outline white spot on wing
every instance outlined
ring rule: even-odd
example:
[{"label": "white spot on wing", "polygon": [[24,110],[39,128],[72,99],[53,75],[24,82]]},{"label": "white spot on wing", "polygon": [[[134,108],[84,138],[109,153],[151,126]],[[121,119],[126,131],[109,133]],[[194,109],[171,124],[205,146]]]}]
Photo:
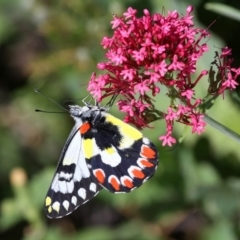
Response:
[{"label": "white spot on wing", "polygon": [[148,179],[151,177],[150,176],[146,177],[143,181],[144,184],[147,180],[148,182]]},{"label": "white spot on wing", "polygon": [[128,192],[119,191],[115,191],[114,194],[119,194],[126,193]]},{"label": "white spot on wing", "polygon": [[82,178],[82,173],[79,165],[76,165],[76,166],[73,178],[76,183],[77,180],[79,183]]},{"label": "white spot on wing", "polygon": [[62,171],[61,171],[59,175],[59,178],[63,178],[67,180],[70,180],[72,178],[73,174],[71,173],[66,173]]},{"label": "white spot on wing", "polygon": [[89,169],[93,169],[92,168],[91,164],[87,164],[87,166]]},{"label": "white spot on wing", "polygon": [[133,188],[129,190],[132,191],[136,189],[138,187],[133,187]]},{"label": "white spot on wing", "polygon": [[149,145],[150,144],[150,140],[147,138],[143,137],[142,141],[143,141],[144,144]]},{"label": "white spot on wing", "polygon": [[56,201],[56,203],[55,201],[52,205],[52,209],[58,212],[60,211],[60,203]]},{"label": "white spot on wing", "polygon": [[80,188],[78,191],[79,198],[80,196],[82,199],[86,199],[86,190],[84,188]]},{"label": "white spot on wing", "polygon": [[77,201],[77,200],[76,196],[72,196],[72,197],[71,201],[73,205],[74,204],[76,207]]},{"label": "white spot on wing", "polygon": [[69,208],[69,203],[66,199],[63,203],[63,205],[66,210],[67,212]]},{"label": "white spot on wing", "polygon": [[[69,181],[59,180],[60,175],[58,174],[60,173],[56,173],[56,174],[52,182],[51,189],[56,192],[68,193],[72,193],[74,189],[74,183],[73,181]],[[61,173],[65,174],[62,172],[61,172]]]},{"label": "white spot on wing", "polygon": [[112,166],[110,167],[115,167],[121,163],[121,157],[118,153],[115,147],[111,146],[111,148],[115,151],[111,153],[110,153],[106,150],[101,151],[100,153],[102,161],[103,162],[106,164]]},{"label": "white spot on wing", "polygon": [[89,190],[93,191],[91,192],[96,192],[96,184],[92,182],[89,187]]},{"label": "white spot on wing", "polygon": [[66,182],[64,181],[58,181],[58,188],[60,192],[64,194],[67,193]]},{"label": "white spot on wing", "polygon": [[72,181],[68,182],[67,181],[66,187],[67,189],[67,193],[72,193],[74,189],[74,182]]}]

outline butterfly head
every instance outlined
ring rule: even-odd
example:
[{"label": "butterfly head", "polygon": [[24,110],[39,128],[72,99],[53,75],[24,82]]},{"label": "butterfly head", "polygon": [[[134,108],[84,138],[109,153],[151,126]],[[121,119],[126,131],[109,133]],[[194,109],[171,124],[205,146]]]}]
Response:
[{"label": "butterfly head", "polygon": [[69,107],[69,111],[70,115],[74,118],[78,118],[82,116],[83,113],[88,111],[91,109],[87,106],[83,106],[83,107],[76,105],[70,105]]}]

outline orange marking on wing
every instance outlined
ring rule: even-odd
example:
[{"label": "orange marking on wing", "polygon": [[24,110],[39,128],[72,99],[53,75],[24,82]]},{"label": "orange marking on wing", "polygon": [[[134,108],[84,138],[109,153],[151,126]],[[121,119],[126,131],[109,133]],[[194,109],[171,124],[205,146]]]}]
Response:
[{"label": "orange marking on wing", "polygon": [[116,178],[114,177],[113,176],[110,180],[110,183],[115,190],[118,191],[120,190],[120,185]]},{"label": "orange marking on wing", "polygon": [[131,180],[127,179],[126,178],[123,182],[123,183],[126,187],[131,188],[133,187],[133,184]]},{"label": "orange marking on wing", "polygon": [[98,181],[102,184],[103,183],[105,179],[105,175],[103,171],[101,170],[96,170],[94,173],[94,174]]},{"label": "orange marking on wing", "polygon": [[83,123],[83,124],[80,128],[80,133],[83,134],[84,134],[91,128],[90,123],[86,122],[87,123]]},{"label": "orange marking on wing", "polygon": [[131,171],[133,172],[131,173],[135,176],[134,177],[141,179],[145,178],[145,175],[144,174],[141,170],[135,169]]},{"label": "orange marking on wing", "polygon": [[155,158],[156,154],[156,153],[153,149],[146,145],[142,145],[141,149],[141,153],[140,153],[143,157],[151,159],[151,158]]},{"label": "orange marking on wing", "polygon": [[152,167],[155,165],[149,161],[145,159],[141,159],[140,162],[144,167]]}]

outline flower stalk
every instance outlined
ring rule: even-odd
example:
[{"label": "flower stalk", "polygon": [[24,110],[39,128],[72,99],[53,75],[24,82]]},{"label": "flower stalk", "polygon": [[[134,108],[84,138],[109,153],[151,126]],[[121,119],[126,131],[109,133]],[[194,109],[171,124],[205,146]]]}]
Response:
[{"label": "flower stalk", "polygon": [[236,141],[240,143],[240,135],[230,129],[213,119],[207,115],[205,113],[203,120],[204,118],[204,121],[213,127],[229,137]]}]

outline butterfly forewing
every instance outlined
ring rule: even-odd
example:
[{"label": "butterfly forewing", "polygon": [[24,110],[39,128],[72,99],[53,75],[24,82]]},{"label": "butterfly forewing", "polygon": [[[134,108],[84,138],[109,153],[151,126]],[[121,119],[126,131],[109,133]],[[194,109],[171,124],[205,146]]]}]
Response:
[{"label": "butterfly forewing", "polygon": [[58,218],[69,214],[73,211],[79,206],[83,204],[92,198],[98,193],[101,188],[97,181],[93,175],[91,170],[87,164],[84,155],[82,151],[82,138],[80,132],[77,130],[73,135],[69,142],[69,144],[64,151],[61,158],[52,182],[47,194],[45,201],[45,210],[48,217],[53,218]]}]

